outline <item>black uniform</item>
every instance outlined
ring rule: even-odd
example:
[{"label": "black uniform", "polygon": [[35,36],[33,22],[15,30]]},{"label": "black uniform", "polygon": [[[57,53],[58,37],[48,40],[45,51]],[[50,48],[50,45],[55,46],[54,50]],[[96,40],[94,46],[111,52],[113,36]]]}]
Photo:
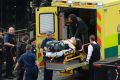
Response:
[{"label": "black uniform", "polygon": [[[53,70],[50,70],[46,69],[46,65],[47,59],[44,57],[45,66],[44,71],[44,80],[52,80],[53,72]],[[44,49],[44,47],[45,47],[47,42],[50,41],[54,40],[55,39],[50,39],[46,38],[42,41],[41,48]]]},{"label": "black uniform", "polygon": [[[5,48],[6,48],[5,54],[6,52],[6,77],[11,78],[9,77],[13,77],[12,71],[13,69],[13,64],[14,60],[13,62],[13,56],[15,56],[16,47],[7,46],[6,44]],[[9,43],[16,45],[16,41],[15,36],[8,33],[6,35],[5,33],[4,39],[4,43],[8,42]]]},{"label": "black uniform", "polygon": [[[20,42],[20,44],[18,48],[18,49],[17,62],[23,53],[24,54],[26,51],[26,47],[27,43],[23,42]],[[24,66],[25,65],[21,64],[19,69],[17,71],[17,80],[23,80],[24,72],[25,71]]]},{"label": "black uniform", "polygon": [[79,21],[71,23],[69,26],[69,38],[74,37],[78,38],[82,40],[82,42],[87,42],[88,35],[87,37],[88,33],[87,35],[88,27],[82,19],[79,20]]},{"label": "black uniform", "polygon": [[93,48],[93,50],[92,55],[90,59],[90,62],[94,62],[100,60],[100,46],[97,44],[91,44]]},{"label": "black uniform", "polygon": [[21,41],[18,47],[18,53],[17,58],[19,58],[22,54],[26,52],[26,47],[27,43]]},{"label": "black uniform", "polygon": [[100,60],[100,46],[97,44],[93,44],[92,42],[91,46],[92,44],[93,50],[89,63],[89,70],[90,74],[89,72],[90,76],[90,80],[94,80],[94,72],[93,63],[99,60]]}]

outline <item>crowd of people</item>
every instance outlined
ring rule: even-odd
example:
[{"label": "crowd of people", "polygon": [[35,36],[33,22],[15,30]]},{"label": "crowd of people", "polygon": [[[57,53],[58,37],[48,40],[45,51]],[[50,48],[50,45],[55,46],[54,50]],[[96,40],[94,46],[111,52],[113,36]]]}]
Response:
[{"label": "crowd of people", "polygon": [[[3,72],[2,67],[3,63],[6,63],[6,75],[3,77],[9,79],[14,79],[12,78],[17,77],[17,80],[37,80],[38,72],[38,67],[39,69],[38,63],[36,57],[36,51],[35,38],[29,39],[29,36],[27,35],[23,35],[22,37],[22,41],[18,42],[16,40],[15,34],[15,30],[14,28],[10,26],[8,29],[7,33],[4,34],[4,36],[3,36],[3,32],[1,28],[0,31],[0,80],[3,80],[2,75]],[[17,70],[17,75],[15,75],[13,74],[13,70]],[[14,63],[16,63],[15,67],[14,68]]]},{"label": "crowd of people", "polygon": [[[4,31],[0,30],[0,80],[2,80],[2,65],[5,61],[6,63],[6,76],[4,76],[8,79],[12,79],[16,76],[14,75],[13,74],[13,70],[17,70],[17,76],[16,74],[17,80],[37,80],[38,75],[39,67],[36,56],[36,47],[35,38],[29,39],[29,36],[27,35],[23,35],[21,43],[20,41],[18,46],[15,36],[15,30],[14,28],[10,26],[7,32],[7,33],[4,34],[4,36],[3,36],[3,32]],[[96,40],[94,35],[90,35],[89,39],[88,38],[88,32],[87,34],[88,28],[87,26],[82,19],[77,19],[76,15],[72,14],[71,13],[68,17],[68,19],[70,23],[69,27],[70,31],[69,34],[69,38],[72,38],[66,41],[62,40],[61,42],[65,44],[66,47],[66,43],[69,50],[69,48],[71,49],[75,52],[76,49],[78,49],[78,50],[82,48],[82,44],[87,43],[88,41],[88,39],[90,43],[89,43],[87,55],[86,62],[89,63],[90,74],[94,73],[93,72],[93,65],[92,67],[93,62],[100,60],[100,47],[95,40]],[[47,42],[55,40],[53,37],[53,33],[48,31],[46,34],[46,38],[42,41],[40,48],[40,53],[44,54],[43,59],[44,63],[45,63],[44,72],[44,80],[52,80],[53,70],[50,70],[46,69],[46,61],[47,63],[46,55],[49,55],[44,53]],[[14,63],[16,63],[15,67],[13,67]],[[92,76],[91,80],[93,80],[93,75],[90,76]],[[81,43],[77,43],[77,39],[79,42]]]}]

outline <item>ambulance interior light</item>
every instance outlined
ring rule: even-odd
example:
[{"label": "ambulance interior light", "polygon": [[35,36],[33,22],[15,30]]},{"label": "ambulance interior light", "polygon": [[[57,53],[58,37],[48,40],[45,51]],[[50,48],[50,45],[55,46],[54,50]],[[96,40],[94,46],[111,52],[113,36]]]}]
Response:
[{"label": "ambulance interior light", "polygon": [[67,2],[68,4],[72,4],[73,3],[72,0],[68,0]]},{"label": "ambulance interior light", "polygon": [[97,4],[98,6],[102,6],[104,4],[102,2],[98,2]]}]

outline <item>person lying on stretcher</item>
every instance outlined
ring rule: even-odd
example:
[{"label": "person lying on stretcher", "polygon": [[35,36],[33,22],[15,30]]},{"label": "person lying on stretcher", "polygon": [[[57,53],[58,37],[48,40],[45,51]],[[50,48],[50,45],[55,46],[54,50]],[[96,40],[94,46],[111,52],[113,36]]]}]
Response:
[{"label": "person lying on stretcher", "polygon": [[43,49],[45,50],[44,55],[47,57],[60,57],[64,55],[66,55],[72,53],[77,53],[78,49],[80,51],[81,50],[82,52],[82,45],[81,40],[77,39],[76,39],[73,37],[70,39],[59,41],[54,41],[56,40],[47,42],[46,47]]}]

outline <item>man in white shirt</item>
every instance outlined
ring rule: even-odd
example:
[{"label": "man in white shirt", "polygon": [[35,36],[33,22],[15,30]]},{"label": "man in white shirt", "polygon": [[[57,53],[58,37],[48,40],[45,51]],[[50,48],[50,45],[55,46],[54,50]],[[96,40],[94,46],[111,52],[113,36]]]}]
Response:
[{"label": "man in white shirt", "polygon": [[100,60],[100,47],[98,43],[96,42],[95,41],[95,36],[94,35],[90,35],[89,39],[90,43],[88,47],[88,52],[86,60],[89,64],[89,69],[90,75],[89,73],[90,77],[90,80],[94,80],[94,75],[93,62],[95,62],[99,60]]}]

